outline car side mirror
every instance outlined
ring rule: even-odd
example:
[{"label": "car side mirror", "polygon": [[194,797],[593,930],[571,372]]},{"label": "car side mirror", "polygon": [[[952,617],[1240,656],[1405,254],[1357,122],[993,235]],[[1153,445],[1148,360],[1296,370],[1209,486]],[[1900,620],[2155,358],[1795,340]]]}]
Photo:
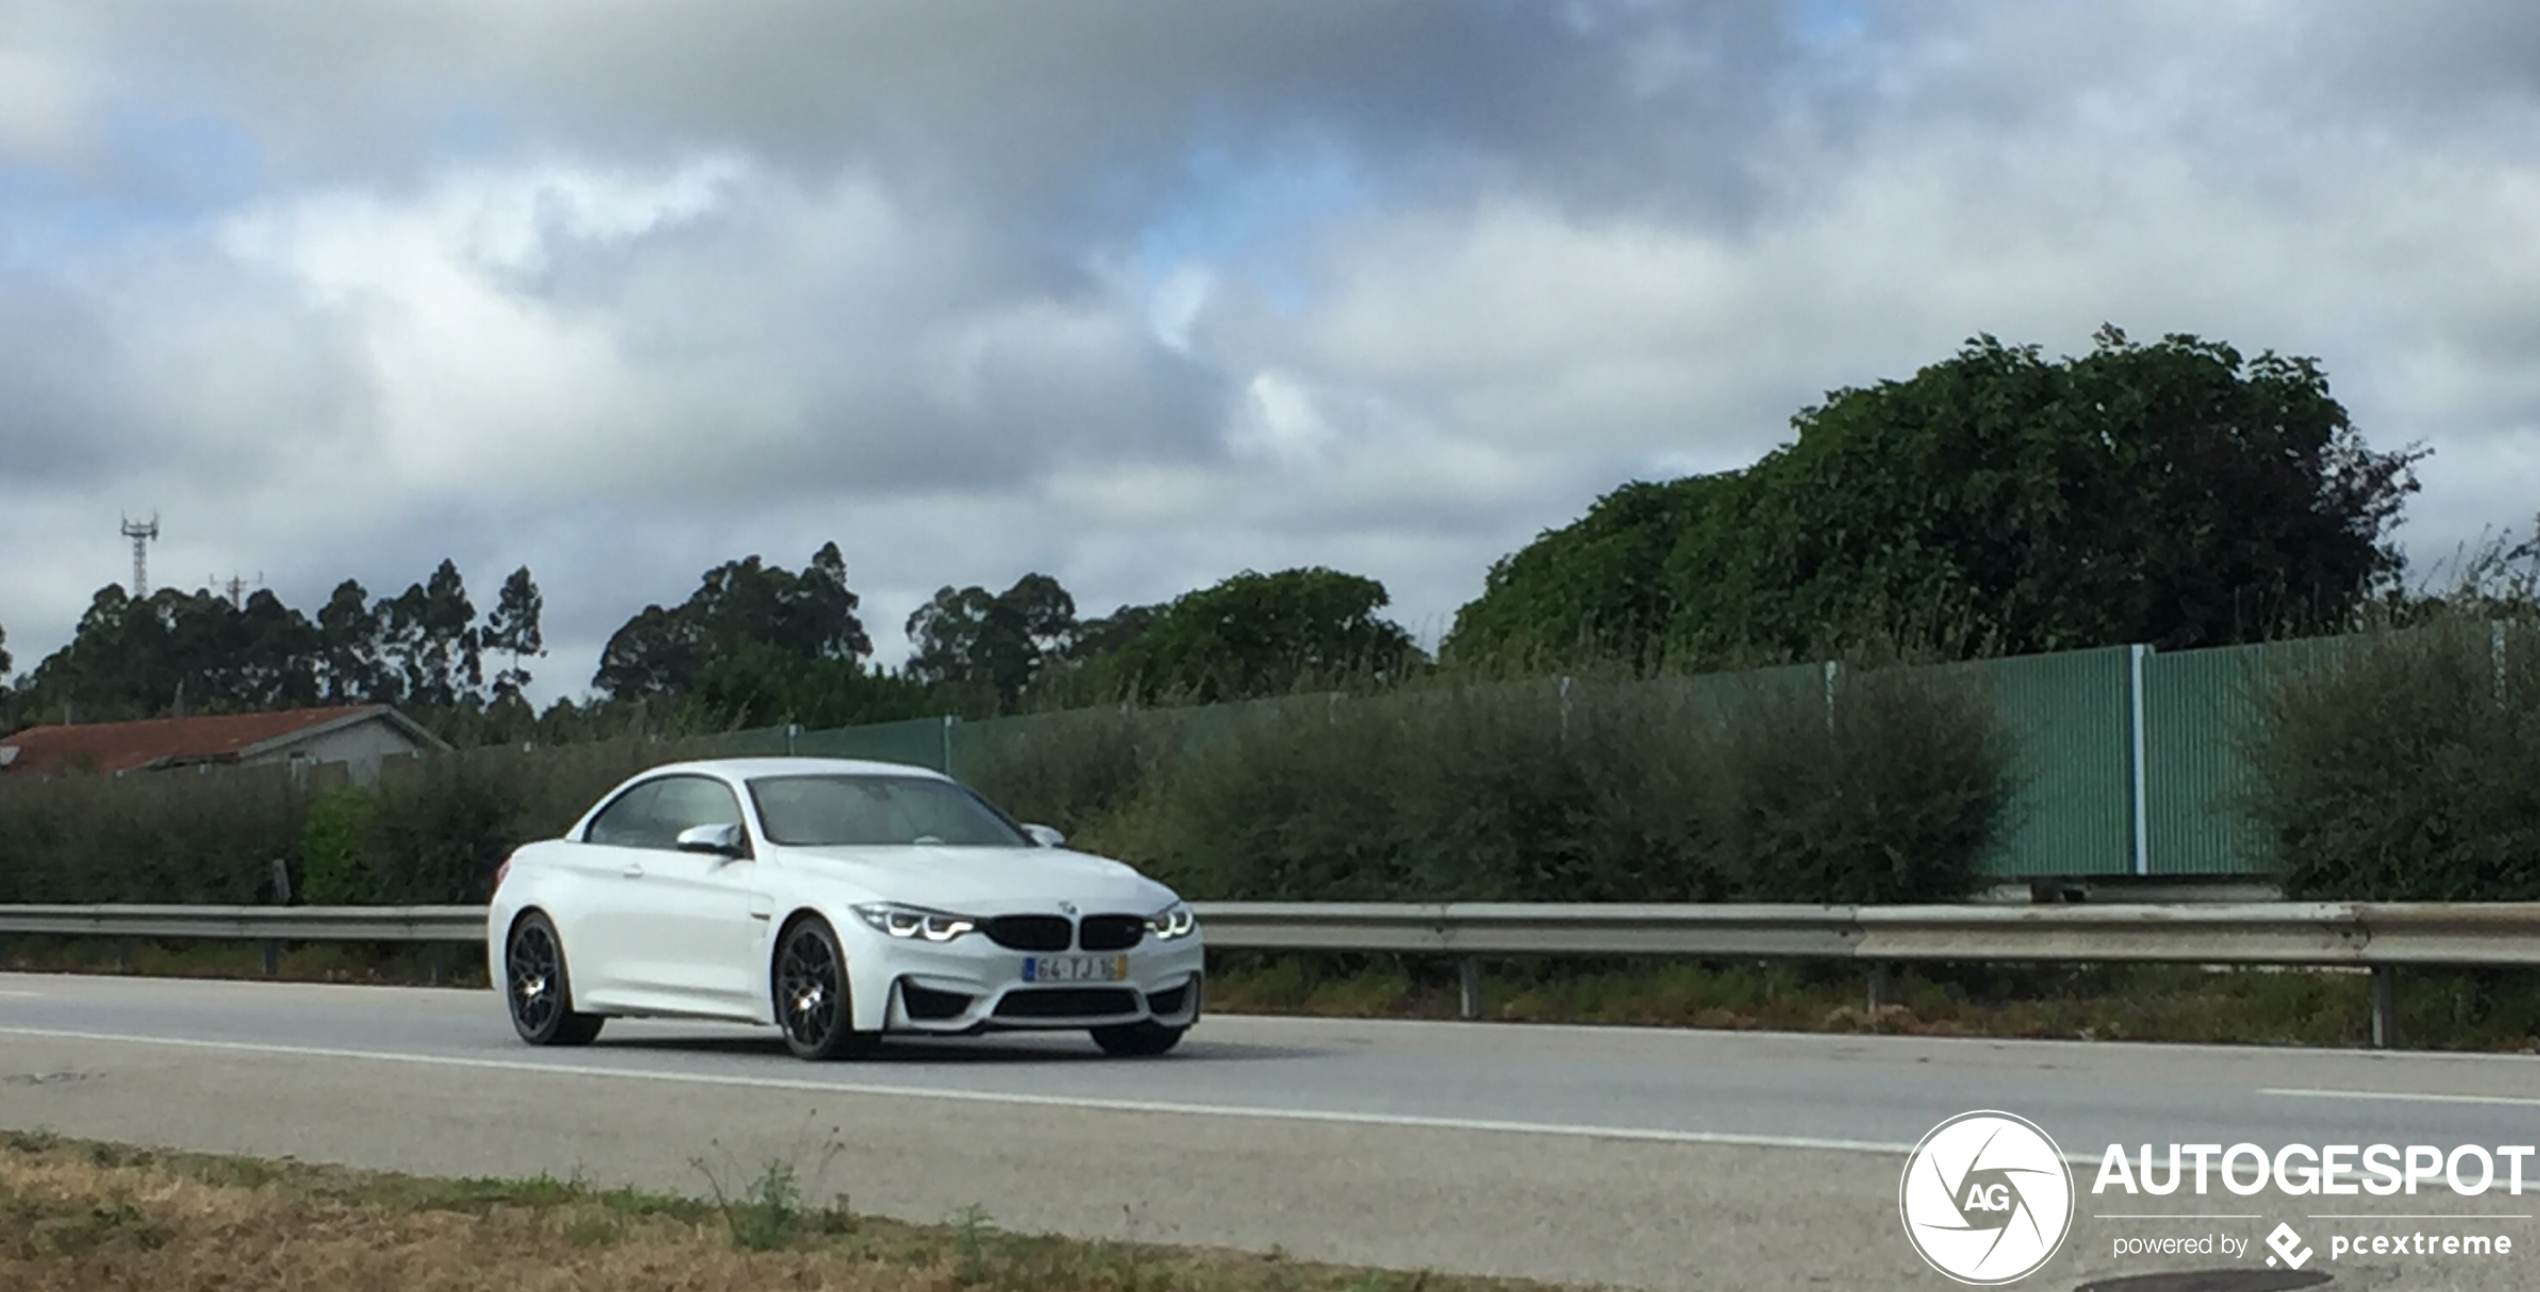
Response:
[{"label": "car side mirror", "polygon": [[678,850],[735,858],[747,855],[742,825],[736,822],[693,826],[679,831],[674,843]]},{"label": "car side mirror", "polygon": [[1048,825],[1036,824],[1025,824],[1022,829],[1038,846],[1055,849],[1064,847],[1067,839],[1062,832]]}]

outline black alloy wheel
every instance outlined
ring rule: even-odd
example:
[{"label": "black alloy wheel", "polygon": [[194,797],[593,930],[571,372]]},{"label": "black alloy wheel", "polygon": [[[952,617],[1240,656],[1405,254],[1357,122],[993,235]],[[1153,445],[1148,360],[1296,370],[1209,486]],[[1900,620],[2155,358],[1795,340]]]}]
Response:
[{"label": "black alloy wheel", "polygon": [[576,1046],[588,1044],[597,1037],[605,1020],[599,1015],[572,1011],[570,983],[560,940],[551,921],[541,912],[532,911],[516,920],[505,950],[505,993],[510,1016],[520,1038],[535,1046]]},{"label": "black alloy wheel", "polygon": [[1107,1054],[1120,1057],[1150,1057],[1164,1054],[1177,1046],[1188,1027],[1165,1026],[1148,1020],[1136,1023],[1093,1028],[1089,1030],[1093,1039]]},{"label": "black alloy wheel", "polygon": [[835,932],[824,919],[808,915],[788,926],[780,940],[772,982],[776,1018],[791,1052],[804,1059],[827,1060],[870,1054],[879,1040],[875,1034],[855,1031],[844,956]]}]

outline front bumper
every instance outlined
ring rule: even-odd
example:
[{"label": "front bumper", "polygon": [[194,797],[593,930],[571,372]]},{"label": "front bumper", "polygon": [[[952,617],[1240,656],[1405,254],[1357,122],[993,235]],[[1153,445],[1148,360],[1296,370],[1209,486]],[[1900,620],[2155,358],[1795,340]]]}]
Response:
[{"label": "front bumper", "polygon": [[[1023,973],[1027,953],[1003,948],[983,937],[966,937],[945,945],[886,941],[860,958],[850,953],[859,1025],[897,1034],[965,1035],[991,1031],[1078,1029],[1145,1022],[1179,1028],[1195,1023],[1203,1006],[1204,950],[1197,935],[1164,943],[1150,935],[1137,947],[1114,953],[1062,953],[1125,959],[1127,973],[1114,981],[1028,982]],[[876,1017],[866,1017],[868,1000]]]}]

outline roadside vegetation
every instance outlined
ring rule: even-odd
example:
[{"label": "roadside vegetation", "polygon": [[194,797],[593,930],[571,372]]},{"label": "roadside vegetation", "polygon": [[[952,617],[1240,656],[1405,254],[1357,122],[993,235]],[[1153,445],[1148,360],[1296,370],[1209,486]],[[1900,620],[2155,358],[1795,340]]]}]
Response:
[{"label": "roadside vegetation", "polygon": [[2262,689],[2248,810],[2273,845],[2289,895],[2361,900],[2540,901],[2540,708],[2540,628],[2526,603],[2500,612],[2448,612],[2411,627],[2340,640],[2305,667],[2288,670]]},{"label": "roadside vegetation", "polygon": [[1364,697],[1335,694],[1162,714],[1103,712],[1029,721],[957,770],[1020,816],[1057,825],[1078,845],[1133,862],[1195,900],[1947,902],[1971,894],[2015,789],[2011,747],[1990,696],[1969,680],[1903,668],[1844,668],[1835,682],[1814,666],[1728,676],[1418,684]]},{"label": "roadside vegetation", "polygon": [[430,1287],[442,1292],[534,1292],[569,1289],[753,1292],[773,1287],[860,1292],[1515,1292],[1549,1285],[1331,1266],[1266,1255],[1004,1232],[975,1207],[943,1224],[915,1225],[852,1212],[845,1194],[808,1198],[790,1163],[772,1162],[737,1191],[690,1199],[548,1180],[431,1179],[262,1160],[137,1149],[24,1131],[0,1132],[0,1286],[15,1292],[79,1292],[102,1287],[164,1289]]},{"label": "roadside vegetation", "polygon": [[[1745,1030],[2360,1048],[2369,1044],[2369,978],[2364,973],[2335,970],[2142,965],[1926,965],[1893,972],[1884,1005],[1870,1008],[1862,966],[1804,962],[1484,961],[1482,987],[1484,1020]],[[1212,1010],[1336,1017],[1453,1019],[1460,1016],[1460,978],[1453,962],[1385,957],[1229,956],[1208,982]],[[2403,1044],[2412,1049],[2540,1053],[2540,972],[2518,970],[2443,971],[2410,969],[2399,978]]]}]

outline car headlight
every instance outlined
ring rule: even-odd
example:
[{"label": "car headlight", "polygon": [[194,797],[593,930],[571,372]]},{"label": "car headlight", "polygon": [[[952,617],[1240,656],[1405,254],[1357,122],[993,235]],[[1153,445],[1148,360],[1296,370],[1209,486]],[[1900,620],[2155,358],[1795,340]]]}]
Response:
[{"label": "car headlight", "polygon": [[978,928],[978,922],[971,917],[892,903],[873,903],[855,906],[853,911],[871,927],[893,938],[906,939],[922,939],[929,942],[949,942]]},{"label": "car headlight", "polygon": [[1146,924],[1147,930],[1162,940],[1174,940],[1191,935],[1197,928],[1195,915],[1187,904],[1178,903],[1147,918]]}]

